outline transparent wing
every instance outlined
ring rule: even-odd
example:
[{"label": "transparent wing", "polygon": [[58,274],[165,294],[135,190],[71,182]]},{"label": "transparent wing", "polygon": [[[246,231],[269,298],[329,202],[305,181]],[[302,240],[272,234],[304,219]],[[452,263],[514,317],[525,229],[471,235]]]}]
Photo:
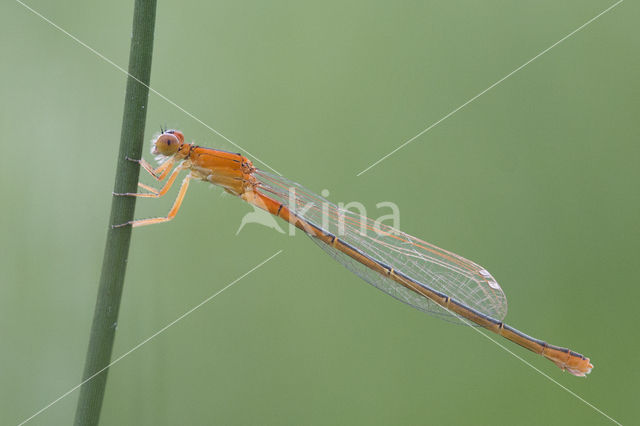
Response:
[{"label": "transparent wing", "polygon": [[[507,314],[507,300],[500,286],[488,271],[473,262],[388,226],[348,210],[342,209],[296,183],[258,169],[254,174],[260,183],[260,188],[301,218],[348,243],[379,263],[389,266],[420,284],[444,294],[484,314],[501,321]],[[335,259],[364,280],[395,298],[420,310],[439,316],[450,316],[448,311],[429,299],[368,268],[345,254],[314,238],[315,242]]]}]

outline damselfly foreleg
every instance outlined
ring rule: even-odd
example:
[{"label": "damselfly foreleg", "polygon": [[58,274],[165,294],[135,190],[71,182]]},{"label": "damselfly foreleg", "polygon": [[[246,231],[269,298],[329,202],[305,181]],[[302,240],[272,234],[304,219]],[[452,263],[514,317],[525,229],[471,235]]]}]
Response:
[{"label": "damselfly foreleg", "polygon": [[147,185],[139,183],[138,184],[140,187],[151,192],[148,193],[115,193],[112,195],[123,196],[131,196],[153,198],[158,198],[166,194],[172,186],[176,179],[179,173],[183,170],[187,169],[186,163],[182,163],[180,166],[176,167],[167,181],[161,189],[157,189]]},{"label": "damselfly foreleg", "polygon": [[154,169],[153,166],[143,159],[136,160],[127,156],[126,159],[130,161],[138,163],[145,170],[153,177],[158,181],[164,180],[170,171],[173,166],[175,162],[175,158],[173,157],[170,158],[158,167]]}]

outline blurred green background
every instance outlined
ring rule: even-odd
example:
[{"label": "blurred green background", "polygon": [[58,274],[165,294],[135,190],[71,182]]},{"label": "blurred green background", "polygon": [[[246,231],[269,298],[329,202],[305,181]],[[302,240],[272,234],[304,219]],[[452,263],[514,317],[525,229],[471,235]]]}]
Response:
[{"label": "blurred green background", "polygon": [[[375,202],[392,201],[400,205],[401,229],[483,264],[499,280],[509,299],[508,323],[527,333],[590,356],[596,368],[587,379],[574,378],[538,356],[505,341],[501,343],[620,422],[638,420],[638,274],[640,198],[638,4],[624,2],[362,176],[357,173],[613,4],[601,1],[317,2],[288,1],[186,2],[159,2],[151,83],[154,88],[291,179],[315,191],[330,190],[331,201],[361,201],[376,215]],[[473,330],[437,320],[396,301],[350,274],[302,235],[293,238],[254,224],[234,235],[249,206],[203,183],[193,185],[175,222],[134,231],[113,357],[125,352],[280,249],[283,253],[110,369],[101,424],[333,425],[502,424],[608,424],[607,419]],[[0,188],[2,192],[0,279],[0,424],[17,424],[80,382],[107,228],[126,76],[12,0],[1,4],[0,49],[1,131]],[[29,1],[29,5],[121,66],[127,67],[133,2]],[[198,144],[235,151],[239,150],[154,94],[149,97],[146,144],[161,125],[178,128]],[[77,390],[34,419],[33,425],[69,424],[74,417]],[[173,200],[140,200],[136,217],[165,214]]]}]

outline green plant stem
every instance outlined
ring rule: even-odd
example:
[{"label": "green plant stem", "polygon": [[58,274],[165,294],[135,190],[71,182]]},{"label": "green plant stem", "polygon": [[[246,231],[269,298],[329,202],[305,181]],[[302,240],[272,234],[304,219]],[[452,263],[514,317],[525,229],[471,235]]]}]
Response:
[{"label": "green plant stem", "polygon": [[[111,358],[131,236],[131,226],[113,229],[109,226],[98,292],[83,375],[84,383],[81,388],[76,412],[75,425],[98,425],[106,384],[108,368]],[[139,173],[139,165],[125,158],[140,158],[143,145],[151,67],[156,6],[156,0],[136,0],[135,2],[127,84],[123,120],[114,189],[115,193],[136,192]],[[135,197],[114,196],[112,200],[110,225],[125,223],[133,219],[135,206]]]}]

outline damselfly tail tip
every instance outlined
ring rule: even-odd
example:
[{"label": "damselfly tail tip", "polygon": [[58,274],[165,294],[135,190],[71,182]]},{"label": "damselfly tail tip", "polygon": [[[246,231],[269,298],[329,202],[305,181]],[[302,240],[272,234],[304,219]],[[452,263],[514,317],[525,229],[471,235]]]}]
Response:
[{"label": "damselfly tail tip", "polygon": [[574,367],[567,366],[566,368],[569,373],[575,376],[580,377],[586,377],[592,370],[594,366],[590,363],[589,358],[585,358],[583,364],[582,362],[580,366]]},{"label": "damselfly tail tip", "polygon": [[565,362],[554,360],[553,359],[554,363],[564,371],[568,372],[574,376],[579,377],[586,377],[592,370],[594,366],[590,362],[589,358],[582,357],[580,358],[572,358],[567,362]]},{"label": "damselfly tail tip", "polygon": [[543,356],[551,361],[564,371],[566,371],[575,376],[580,377],[584,377],[591,372],[594,366],[591,363],[589,358],[575,352],[563,348],[553,347],[549,345],[542,354]]}]

